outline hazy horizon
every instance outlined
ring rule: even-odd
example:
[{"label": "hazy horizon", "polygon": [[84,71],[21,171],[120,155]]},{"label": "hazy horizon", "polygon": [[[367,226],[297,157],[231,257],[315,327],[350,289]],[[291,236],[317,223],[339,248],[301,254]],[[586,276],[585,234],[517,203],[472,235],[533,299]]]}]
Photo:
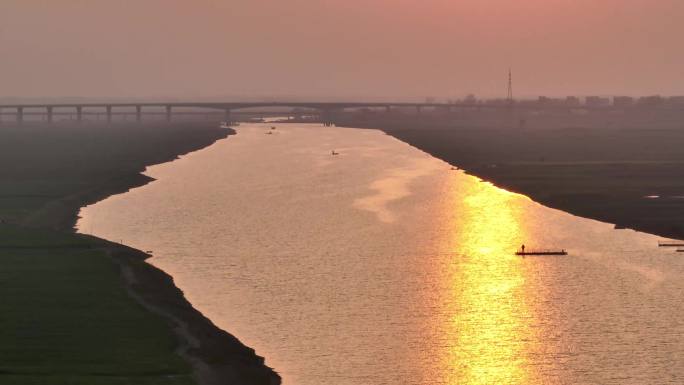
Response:
[{"label": "hazy horizon", "polygon": [[261,0],[201,1],[153,0],[122,2],[63,0],[52,2],[7,0],[0,7],[0,98],[205,98],[372,99],[461,98],[470,92],[481,97],[505,97],[508,67],[513,69],[515,96],[519,97],[581,95],[684,95],[684,55],[679,40],[684,34],[684,1],[606,0],[599,2],[584,0],[458,1],[426,0],[419,3],[406,0],[328,1],[296,0],[275,2]]}]

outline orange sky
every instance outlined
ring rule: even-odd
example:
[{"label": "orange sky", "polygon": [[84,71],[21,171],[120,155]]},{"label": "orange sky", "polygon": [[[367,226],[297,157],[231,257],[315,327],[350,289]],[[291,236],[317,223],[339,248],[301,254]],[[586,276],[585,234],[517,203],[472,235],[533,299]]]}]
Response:
[{"label": "orange sky", "polygon": [[333,98],[459,98],[468,93],[485,96],[505,96],[507,67],[513,67],[516,95],[617,94],[684,94],[684,0],[192,0],[3,0],[0,5],[0,97],[84,96],[107,97],[195,97],[199,96]]}]

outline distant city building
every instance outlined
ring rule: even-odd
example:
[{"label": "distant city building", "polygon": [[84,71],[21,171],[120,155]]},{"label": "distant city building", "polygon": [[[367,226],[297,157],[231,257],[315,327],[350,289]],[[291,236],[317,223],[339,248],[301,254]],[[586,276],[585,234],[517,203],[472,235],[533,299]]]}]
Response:
[{"label": "distant city building", "polygon": [[557,104],[557,100],[554,99],[549,97],[543,96],[539,96],[537,102],[539,105],[548,106],[552,105]]},{"label": "distant city building", "polygon": [[684,96],[670,96],[667,101],[669,105],[678,106],[684,106]]},{"label": "distant city building", "polygon": [[613,105],[616,107],[629,107],[634,105],[634,99],[633,97],[625,96],[615,96],[613,99]]},{"label": "distant city building", "polygon": [[508,99],[498,98],[494,99],[488,99],[483,101],[483,104],[488,105],[506,105],[512,103],[512,101]]},{"label": "distant city building", "polygon": [[517,99],[516,101],[515,99],[515,104],[519,106],[525,106],[532,107],[538,105],[538,101],[535,99]]},{"label": "distant city building", "polygon": [[664,98],[659,95],[652,95],[654,96],[650,96],[640,97],[638,100],[638,104],[641,106],[659,106],[663,104],[664,104]]},{"label": "distant city building", "polygon": [[570,96],[565,98],[552,98],[544,96],[540,96],[537,101],[537,104],[545,106],[560,106],[558,107],[567,106],[572,106],[579,105],[580,103],[579,99],[575,97]]},{"label": "distant city building", "polygon": [[565,100],[565,104],[569,106],[579,106],[580,104],[580,100],[578,97],[574,96],[567,96]]},{"label": "distant city building", "polygon": [[464,100],[464,102],[467,104],[476,104],[477,102],[477,98],[472,94],[468,94]]},{"label": "distant city building", "polygon": [[591,107],[600,107],[609,106],[610,104],[610,99],[606,97],[594,96],[589,96],[585,98],[585,105]]}]

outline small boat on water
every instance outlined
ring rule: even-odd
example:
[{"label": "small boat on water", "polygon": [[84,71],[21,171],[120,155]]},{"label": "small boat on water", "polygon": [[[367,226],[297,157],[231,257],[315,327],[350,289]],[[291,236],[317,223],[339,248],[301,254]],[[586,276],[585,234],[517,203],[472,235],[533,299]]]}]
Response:
[{"label": "small boat on water", "polygon": [[542,256],[546,255],[549,256],[554,255],[559,256],[563,256],[568,254],[565,249],[558,250],[546,249],[537,250],[529,249],[521,249],[517,251],[516,250],[515,255],[522,256]]},{"label": "small boat on water", "polygon": [[680,241],[659,241],[658,244],[659,247],[684,247],[684,242]]},{"label": "small boat on water", "polygon": [[675,251],[679,252],[684,252],[684,248],[680,248]]},{"label": "small boat on water", "polygon": [[331,155],[335,156],[340,154],[334,150],[332,150]]}]

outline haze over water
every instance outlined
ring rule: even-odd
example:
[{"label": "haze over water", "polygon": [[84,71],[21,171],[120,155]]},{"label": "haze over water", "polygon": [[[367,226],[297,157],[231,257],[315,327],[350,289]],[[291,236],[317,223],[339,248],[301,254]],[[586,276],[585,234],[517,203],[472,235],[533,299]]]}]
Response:
[{"label": "haze over water", "polygon": [[[684,310],[682,301],[684,262],[674,251],[658,249],[656,237],[548,209],[524,197],[497,188],[378,131],[301,125],[282,125],[270,136],[266,125],[245,125],[237,128],[238,134],[171,163],[152,167],[146,172],[158,181],[83,209],[79,230],[155,253],[151,262],[171,274],[192,304],[221,327],[252,347],[283,376],[284,384],[553,384],[576,383],[619,384],[682,383],[684,375],[684,322],[678,317]],[[569,249],[569,257],[518,257],[512,254],[523,242],[529,247],[555,247]]]}]

